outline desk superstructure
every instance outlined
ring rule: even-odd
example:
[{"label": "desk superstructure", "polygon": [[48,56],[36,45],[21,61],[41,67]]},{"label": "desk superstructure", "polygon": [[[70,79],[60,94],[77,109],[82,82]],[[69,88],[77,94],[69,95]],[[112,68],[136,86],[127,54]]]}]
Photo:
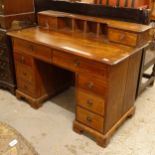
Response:
[{"label": "desk superstructure", "polygon": [[148,45],[149,40],[148,35],[150,27],[143,25],[97,18],[93,17],[75,15],[61,12],[49,11],[39,12],[38,17],[39,27],[30,28],[19,31],[7,33],[12,37],[16,72],[17,84],[16,96],[19,98],[24,98],[34,107],[39,107],[45,99],[67,88],[71,83],[71,77],[70,72],[75,73],[75,80],[76,98],[77,102],[76,107],[76,116],[73,127],[75,131],[79,133],[83,132],[87,132],[96,138],[97,143],[102,146],[106,146],[111,136],[125,119],[133,114],[135,109],[134,104],[142,52],[144,48]]}]

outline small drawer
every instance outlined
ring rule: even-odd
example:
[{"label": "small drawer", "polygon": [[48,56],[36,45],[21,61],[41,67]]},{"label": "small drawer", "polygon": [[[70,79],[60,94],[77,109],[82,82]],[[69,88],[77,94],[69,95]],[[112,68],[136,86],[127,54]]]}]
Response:
[{"label": "small drawer", "polygon": [[78,88],[84,88],[82,89],[87,90],[93,93],[100,95],[104,97],[106,95],[106,91],[107,83],[102,76],[96,76],[92,74],[81,74],[77,75],[77,84]]},{"label": "small drawer", "polygon": [[15,52],[14,53],[14,58],[16,63],[19,63],[25,65],[32,66],[33,64],[33,58],[32,57],[28,55],[22,54]]},{"label": "small drawer", "polygon": [[20,65],[16,64],[16,76],[20,77],[19,78],[24,80],[30,82],[34,81],[34,77],[33,79],[34,75],[31,67],[26,65]]},{"label": "small drawer", "polygon": [[100,116],[90,112],[79,107],[77,107],[77,120],[82,123],[102,133],[103,131],[104,122],[104,118]]},{"label": "small drawer", "polygon": [[14,47],[15,51],[17,51],[27,53],[31,55],[32,55],[37,58],[51,63],[52,61],[52,53],[51,49],[45,46],[40,45],[25,41],[18,39],[14,39]]},{"label": "small drawer", "polygon": [[102,98],[92,94],[88,93],[88,92],[81,89],[78,89],[77,92],[77,104],[82,107],[95,113],[99,114],[103,116],[104,114],[105,100]]},{"label": "small drawer", "polygon": [[134,33],[128,32],[127,32],[120,30],[109,28],[108,32],[108,36],[109,40],[114,42],[119,43],[130,46],[136,46],[137,44],[138,35]]},{"label": "small drawer", "polygon": [[81,74],[82,72],[84,73],[88,72],[89,73],[98,74],[102,75],[106,80],[107,76],[107,72],[108,68],[107,65],[96,61],[88,60],[90,59],[81,58],[80,65],[81,68],[80,69]]},{"label": "small drawer", "polygon": [[78,70],[80,66],[80,61],[79,57],[74,55],[58,51],[53,51],[53,63],[57,65],[70,70],[75,72],[78,71]]},{"label": "small drawer", "polygon": [[27,93],[25,94],[29,95],[33,97],[37,97],[37,90],[35,86],[35,83],[31,82],[26,81],[28,80],[24,80],[22,79],[17,77],[17,89],[21,91],[22,92]]}]

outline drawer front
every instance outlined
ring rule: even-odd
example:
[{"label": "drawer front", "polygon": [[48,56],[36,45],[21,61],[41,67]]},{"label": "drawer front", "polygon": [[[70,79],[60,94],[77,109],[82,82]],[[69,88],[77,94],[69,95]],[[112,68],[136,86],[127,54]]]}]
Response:
[{"label": "drawer front", "polygon": [[96,74],[100,73],[104,79],[105,81],[107,77],[107,66],[105,64],[93,61],[83,58],[67,53],[59,51],[55,51],[57,50],[53,51],[53,63],[54,63],[60,66],[75,72],[86,73],[91,73]]},{"label": "drawer front", "polygon": [[114,29],[109,29],[108,32],[108,36],[109,40],[115,42],[130,46],[135,46],[137,45],[137,41],[138,35],[133,33],[123,31]]},{"label": "drawer front", "polygon": [[1,48],[0,46],[0,60],[2,60],[8,62],[9,62],[9,50],[8,50],[4,48]]},{"label": "drawer front", "polygon": [[105,101],[104,99],[93,94],[91,94],[88,92],[81,89],[78,89],[77,92],[77,104],[82,107],[95,113],[99,114],[103,116],[104,115],[104,111]]},{"label": "drawer front", "polygon": [[77,84],[79,88],[83,88],[84,90],[88,90],[88,91],[102,96],[105,97],[106,93],[107,82],[103,80],[105,79],[101,77],[103,76],[95,76],[92,74],[79,74],[77,77]]},{"label": "drawer front", "polygon": [[27,94],[28,95],[35,97],[36,97],[37,92],[36,85],[34,78],[34,75],[30,66],[24,65],[19,64],[15,62],[16,74],[17,84],[17,88],[21,91]]},{"label": "drawer front", "polygon": [[92,113],[79,107],[77,107],[77,120],[82,123],[100,132],[103,132],[104,118],[98,115]]},{"label": "drawer front", "polygon": [[45,46],[43,46],[32,43],[18,39],[14,39],[14,47],[15,51],[25,52],[26,53],[32,55],[37,58],[51,63],[52,61],[52,53],[51,49]]},{"label": "drawer front", "polygon": [[105,64],[94,61],[87,59],[81,58],[80,65],[80,70],[79,72],[87,73],[86,72],[95,74],[99,74],[103,76],[106,81],[107,75],[107,70],[108,68],[106,64],[105,66]]},{"label": "drawer front", "polygon": [[32,66],[33,64],[33,58],[31,56],[23,54],[22,52],[22,54],[15,52],[14,53],[14,58],[17,64],[18,63],[25,65]]},{"label": "drawer front", "polygon": [[75,56],[71,54],[66,53],[58,51],[53,51],[53,63],[57,65],[70,70],[75,72],[78,71],[80,63],[80,61],[79,57]]},{"label": "drawer front", "polygon": [[17,86],[18,90],[22,91],[20,92],[24,92],[24,93],[33,97],[37,97],[36,92],[37,89],[36,88],[34,83],[30,82],[26,81],[28,80],[23,80],[17,77]]},{"label": "drawer front", "polygon": [[34,75],[32,69],[30,66],[22,65],[20,65],[16,64],[16,77],[17,75],[20,79],[30,82],[28,83],[32,83],[33,80],[34,82],[34,77],[33,79]]}]

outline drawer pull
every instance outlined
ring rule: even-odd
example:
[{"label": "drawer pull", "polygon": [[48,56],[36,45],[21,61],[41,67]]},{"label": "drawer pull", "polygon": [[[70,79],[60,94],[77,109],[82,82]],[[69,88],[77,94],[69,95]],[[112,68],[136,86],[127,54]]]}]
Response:
[{"label": "drawer pull", "polygon": [[90,100],[87,100],[88,107],[89,105],[91,107],[93,105],[93,101],[89,99]]},{"label": "drawer pull", "polygon": [[124,40],[125,36],[125,34],[122,34],[119,39],[122,40]]},{"label": "drawer pull", "polygon": [[33,45],[29,45],[28,48],[32,51],[34,51],[34,49]]},{"label": "drawer pull", "polygon": [[93,82],[89,82],[88,84],[88,88],[91,89],[94,87],[94,83]]},{"label": "drawer pull", "polygon": [[1,8],[4,9],[4,5],[1,5]]},{"label": "drawer pull", "polygon": [[21,57],[21,63],[24,64],[25,63],[25,59],[22,55]]},{"label": "drawer pull", "polygon": [[88,123],[92,123],[92,118],[88,116],[86,119]]},{"label": "drawer pull", "polygon": [[75,59],[74,61],[74,65],[78,67],[79,65],[80,67],[80,63],[78,59]]}]

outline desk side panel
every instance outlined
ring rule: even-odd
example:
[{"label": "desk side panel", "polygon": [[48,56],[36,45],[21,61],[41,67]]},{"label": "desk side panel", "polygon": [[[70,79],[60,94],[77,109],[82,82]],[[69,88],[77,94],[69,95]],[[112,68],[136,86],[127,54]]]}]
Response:
[{"label": "desk side panel", "polygon": [[124,102],[123,100],[124,104],[123,107],[122,114],[126,113],[126,111],[128,111],[133,105],[135,101],[136,96],[136,92],[138,83],[139,70],[141,61],[142,54],[142,50],[138,52],[130,57],[129,60],[128,71],[127,76],[126,87],[124,97]]},{"label": "desk side panel", "polygon": [[104,134],[108,132],[113,126],[114,125],[118,122],[122,115],[122,111],[123,103],[124,93],[126,88],[125,88],[127,76],[128,68],[129,59],[126,59],[126,60],[116,65],[109,67],[109,77],[108,88],[106,108],[105,113],[106,111],[105,117],[105,121]]}]

